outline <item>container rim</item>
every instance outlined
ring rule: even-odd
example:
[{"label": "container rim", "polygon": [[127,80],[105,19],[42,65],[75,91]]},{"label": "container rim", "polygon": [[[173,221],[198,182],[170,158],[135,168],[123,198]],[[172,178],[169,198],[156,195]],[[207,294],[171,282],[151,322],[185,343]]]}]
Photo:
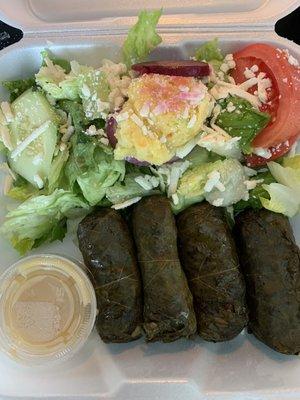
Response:
[{"label": "container rim", "polygon": [[[42,1],[41,6],[37,9],[37,0],[13,0],[15,1],[0,0],[0,20],[23,30],[24,34],[30,36],[35,34],[44,35],[55,32],[65,34],[79,32],[84,35],[90,32],[105,34],[120,34],[126,32],[136,19],[137,10],[131,10],[129,14],[116,16],[103,14],[99,11],[93,17],[80,20],[72,19],[72,12],[71,1],[83,10],[84,2],[78,6],[78,0],[68,0],[68,9],[59,0],[55,0],[60,7],[53,15],[49,16],[49,9],[46,1]],[[261,30],[272,30],[277,20],[291,12],[299,6],[299,0],[261,0],[260,4],[255,3],[249,11],[233,11],[232,7],[215,12],[208,12],[209,4],[207,5],[206,12],[202,12],[201,7],[197,9],[193,8],[193,13],[185,11],[190,10],[184,7],[178,8],[175,14],[174,9],[166,6],[164,15],[160,19],[159,29],[163,32],[171,32],[189,29],[197,31],[231,31],[248,30],[252,31]],[[142,4],[141,9],[146,8]],[[228,4],[232,1],[226,0]]]}]

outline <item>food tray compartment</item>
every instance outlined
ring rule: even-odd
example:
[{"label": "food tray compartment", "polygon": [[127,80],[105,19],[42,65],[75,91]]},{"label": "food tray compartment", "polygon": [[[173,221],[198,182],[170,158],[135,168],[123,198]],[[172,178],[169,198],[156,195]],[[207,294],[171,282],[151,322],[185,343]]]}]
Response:
[{"label": "food tray compartment", "polygon": [[[298,357],[281,355],[269,349],[253,337],[244,332],[235,339],[227,343],[206,343],[198,339],[193,341],[183,340],[168,344],[155,343],[146,344],[141,340],[127,344],[104,344],[94,332],[86,345],[73,359],[60,366],[43,368],[34,370],[19,366],[8,360],[4,355],[0,354],[0,399],[64,399],[147,400],[153,399],[178,400],[217,400],[300,399],[300,365]],[[38,69],[40,62],[40,50],[46,47],[51,49],[55,54],[87,64],[98,65],[102,58],[118,59],[119,47],[124,38],[122,35],[111,37],[107,35],[98,35],[72,36],[55,35],[44,38],[26,38],[0,53],[0,72],[2,80],[28,76]],[[197,46],[217,35],[196,33],[184,34],[170,33],[163,36],[163,44],[153,52],[152,57],[157,59],[166,58],[180,59],[192,56]],[[225,52],[233,51],[252,42],[263,42],[290,49],[291,54],[299,57],[300,52],[296,45],[277,37],[272,33],[248,33],[244,32],[236,39],[237,33],[223,33],[218,35],[221,46]],[[81,255],[74,242],[75,232],[74,226],[70,226],[70,233],[63,243],[55,243],[39,248],[35,253],[50,252],[72,257],[81,260]],[[1,261],[1,271],[20,257],[4,239],[0,237]],[[292,221],[298,244],[300,244],[300,216]],[[5,206],[12,206],[1,196],[0,217],[1,224],[5,213]],[[3,185],[3,175],[1,175],[1,188]],[[6,94],[2,90],[1,97]]]}]

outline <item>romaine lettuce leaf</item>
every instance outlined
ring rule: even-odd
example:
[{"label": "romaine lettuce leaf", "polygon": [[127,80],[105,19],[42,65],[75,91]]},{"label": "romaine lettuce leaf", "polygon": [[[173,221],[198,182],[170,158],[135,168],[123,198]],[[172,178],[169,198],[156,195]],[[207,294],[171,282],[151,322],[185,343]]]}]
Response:
[{"label": "romaine lettuce leaf", "polygon": [[110,87],[107,80],[106,76],[103,72],[92,70],[83,75],[78,78],[78,87],[79,95],[82,100],[83,107],[86,117],[91,120],[98,118],[105,117],[109,111],[110,105],[108,101],[108,97],[110,92]]},{"label": "romaine lettuce leaf", "polygon": [[1,83],[10,93],[10,102],[12,102],[23,93],[28,89],[34,86],[35,85],[35,81],[34,77],[31,78],[23,79],[8,81],[2,81]]},{"label": "romaine lettuce leaf", "polygon": [[82,104],[77,101],[65,100],[60,100],[58,103],[59,108],[60,108],[68,114],[70,114],[74,128],[74,132],[77,136],[77,141],[85,143],[90,141],[88,136],[84,134],[84,132],[88,126],[89,122],[85,115]]},{"label": "romaine lettuce leaf", "polygon": [[272,161],[267,164],[269,169],[271,173],[278,183],[286,186],[295,191],[295,193],[298,197],[300,203],[300,160],[299,156],[290,158],[290,160],[284,158],[283,162],[283,166],[276,162]]},{"label": "romaine lettuce leaf", "polygon": [[64,99],[77,100],[79,97],[81,78],[83,74],[92,70],[92,67],[78,66],[78,73],[76,74],[71,71],[70,73],[70,67],[71,63],[64,62],[53,57],[49,59],[48,53],[42,52],[43,62],[39,72],[35,76],[36,83],[49,95],[53,97],[55,100]]},{"label": "romaine lettuce leaf", "polygon": [[31,198],[27,200],[5,216],[5,221],[0,230],[11,242],[14,248],[22,254],[39,245],[43,242],[50,241],[63,238],[66,230],[65,225],[65,218],[69,215],[72,210],[79,208],[83,210],[88,210],[88,205],[73,193],[61,189],[55,191],[49,196],[43,195]]},{"label": "romaine lettuce leaf", "polygon": [[263,187],[269,194],[269,199],[260,198],[262,205],[271,211],[281,213],[289,217],[292,217],[300,211],[300,157],[298,156],[288,158],[283,158],[283,166],[276,162],[269,162],[268,167],[271,173],[278,183],[272,183],[268,185],[263,185]]},{"label": "romaine lettuce leaf", "polygon": [[[266,113],[257,110],[246,100],[234,96],[230,96],[225,99],[218,102],[222,109],[215,123],[233,137],[240,137],[239,145],[243,153],[247,154],[251,153],[251,144],[256,135],[270,122],[270,115]],[[231,107],[235,109],[231,112]]]},{"label": "romaine lettuce leaf", "polygon": [[39,191],[36,187],[31,184],[19,175],[17,175],[16,181],[15,179],[11,188],[6,194],[6,196],[18,201],[22,201],[22,202],[32,197],[38,195]]},{"label": "romaine lettuce leaf", "polygon": [[[114,185],[107,189],[106,194],[107,199],[113,204],[119,204],[136,197],[143,197],[159,193],[159,189],[157,189],[158,183],[159,185],[158,179],[153,176],[145,175],[137,173],[133,173],[126,175],[126,176],[123,182],[116,182]],[[156,187],[154,187],[150,184],[148,188],[146,186],[142,186],[138,183],[139,179],[143,179],[146,181],[148,176],[151,179],[157,179],[157,184],[153,185]]]},{"label": "romaine lettuce leaf", "polygon": [[263,188],[269,193],[270,199],[260,198],[263,207],[269,210],[274,212],[281,213],[289,217],[295,216],[299,211],[299,196],[298,198],[294,190],[286,186],[279,183],[272,183],[269,185],[264,185]]},{"label": "romaine lettuce leaf", "polygon": [[79,142],[78,143],[76,135],[72,139],[72,148],[70,156],[65,168],[65,174],[71,191],[76,191],[76,185],[82,193],[86,200],[92,205],[98,204],[103,198],[108,188],[114,184],[119,179],[123,180],[125,175],[125,162],[114,160],[112,150],[107,149],[103,149],[96,139],[89,138],[89,141],[85,143]]},{"label": "romaine lettuce leaf", "polygon": [[69,61],[68,60],[57,57],[49,50],[43,49],[45,50],[41,51],[42,62],[42,66],[46,66],[46,58],[50,59],[53,63],[54,64],[59,66],[64,69],[65,73],[69,73],[71,70],[71,66]]},{"label": "romaine lettuce leaf", "polygon": [[62,182],[64,175],[64,169],[66,165],[67,161],[69,157],[69,151],[67,147],[64,151],[59,151],[59,152],[53,159],[51,164],[50,171],[48,177],[47,190],[50,195],[56,188],[62,187]]},{"label": "romaine lettuce leaf", "polygon": [[249,180],[258,180],[263,182],[256,185],[255,188],[249,191],[249,200],[241,200],[234,205],[234,213],[237,214],[244,210],[248,208],[259,209],[263,207],[261,200],[262,198],[269,200],[270,198],[269,193],[265,190],[264,185],[268,185],[272,183],[276,182],[273,176],[268,172],[261,172],[256,175]]},{"label": "romaine lettuce leaf", "polygon": [[129,67],[133,64],[139,62],[144,61],[152,50],[161,43],[162,39],[156,32],[156,27],[160,17],[162,13],[162,10],[158,10],[154,11],[142,11],[139,15],[137,23],[130,29],[127,37],[123,45],[123,50],[122,48],[124,63]]},{"label": "romaine lettuce leaf", "polygon": [[203,44],[196,52],[195,58],[199,61],[205,61],[209,63],[213,66],[216,71],[218,71],[221,65],[224,58],[224,57],[219,47],[218,40],[216,37],[215,39],[214,39]]}]

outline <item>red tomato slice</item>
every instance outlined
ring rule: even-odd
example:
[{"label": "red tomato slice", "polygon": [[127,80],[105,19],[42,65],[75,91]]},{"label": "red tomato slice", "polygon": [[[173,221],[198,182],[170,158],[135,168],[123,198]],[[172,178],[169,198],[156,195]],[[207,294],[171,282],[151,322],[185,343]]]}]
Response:
[{"label": "red tomato slice", "polygon": [[292,65],[288,61],[288,55],[284,51],[275,48],[266,44],[253,44],[234,54],[234,58],[236,63],[236,69],[231,73],[237,84],[246,81],[244,73],[246,67],[257,65],[260,72],[265,72],[267,77],[271,79],[272,83],[272,87],[268,94],[268,104],[262,105],[261,110],[268,112],[272,115],[272,119],[267,127],[254,139],[253,144],[256,147],[268,148],[284,142],[289,139],[300,135],[300,68]]},{"label": "red tomato slice", "polygon": [[256,167],[264,165],[268,162],[276,159],[282,156],[288,152],[293,144],[296,142],[297,138],[298,137],[294,137],[274,147],[270,147],[268,150],[272,153],[271,157],[267,159],[263,157],[253,154],[246,156],[245,155],[246,164],[247,166],[252,167]]}]

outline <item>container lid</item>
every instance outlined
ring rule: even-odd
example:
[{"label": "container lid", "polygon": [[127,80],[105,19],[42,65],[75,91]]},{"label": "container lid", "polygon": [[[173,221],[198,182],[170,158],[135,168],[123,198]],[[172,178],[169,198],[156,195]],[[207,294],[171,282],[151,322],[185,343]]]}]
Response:
[{"label": "container lid", "polygon": [[51,255],[37,255],[24,258],[13,265],[0,277],[0,348],[13,359],[22,363],[30,365],[41,365],[59,361],[73,355],[86,341],[94,325],[97,310],[95,293],[91,283],[81,267],[74,262],[61,256]]},{"label": "container lid", "polygon": [[[103,33],[124,33],[133,23],[137,14],[143,9],[148,9],[147,2],[142,2],[138,0],[133,0],[129,3],[125,0],[69,0],[65,1],[57,0],[16,0],[12,1],[0,0],[0,19],[23,30],[24,34],[75,31],[95,31]],[[270,30],[275,25],[276,21],[299,6],[299,0],[188,0],[184,1],[176,0],[151,0],[151,9],[163,7],[164,12],[160,22],[160,30],[174,31],[180,29],[194,29],[207,31],[258,30]]]}]

